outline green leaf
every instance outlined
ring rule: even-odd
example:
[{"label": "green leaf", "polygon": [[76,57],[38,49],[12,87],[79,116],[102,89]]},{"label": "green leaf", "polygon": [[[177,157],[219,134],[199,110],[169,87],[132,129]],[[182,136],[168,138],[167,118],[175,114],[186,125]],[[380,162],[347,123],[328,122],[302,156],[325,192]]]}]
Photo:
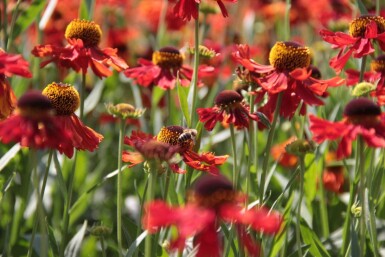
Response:
[{"label": "green leaf", "polygon": [[0,171],[2,171],[9,162],[14,158],[21,148],[20,144],[16,144],[6,153],[3,156],[0,160]]},{"label": "green leaf", "polygon": [[294,199],[294,195],[293,192],[287,202],[283,215],[283,221],[281,227],[281,231],[275,237],[273,243],[272,248],[270,252],[269,257],[273,257],[277,256],[279,252],[282,248],[285,242],[285,237],[286,239],[288,229],[284,228],[290,223],[291,216],[290,218],[292,204]]},{"label": "green leaf", "polygon": [[362,2],[361,0],[357,0],[357,4],[358,8],[360,11],[361,15],[369,14],[368,13],[368,11],[365,6]]},{"label": "green leaf", "polygon": [[317,176],[318,172],[322,170],[322,167],[315,162],[315,156],[313,155],[306,155],[305,158],[305,166],[306,170],[304,176],[304,191],[306,198],[306,204],[308,209],[311,214],[313,213],[312,207],[312,203],[315,198],[317,191]]},{"label": "green leaf", "polygon": [[190,114],[189,114],[187,97],[188,93],[188,88],[184,87],[182,87],[180,83],[179,76],[177,78],[177,88],[178,96],[181,108],[185,119],[188,127],[192,126],[191,125]]},{"label": "green leaf", "polygon": [[8,179],[2,186],[0,197],[0,203],[2,199],[2,198],[5,193],[9,188],[16,174],[14,171],[11,176]]},{"label": "green leaf", "polygon": [[64,255],[67,257],[77,257],[79,251],[86,231],[87,225],[87,220],[85,220],[82,227],[81,228],[74,236],[71,240],[66,247]]},{"label": "green leaf", "polygon": [[89,17],[89,9],[87,3],[87,1],[86,0],[82,0],[79,8],[79,15],[80,19],[87,19],[88,21]]},{"label": "green leaf", "polygon": [[53,252],[54,256],[59,256],[59,245],[58,245],[55,237],[53,228],[48,224],[48,223],[46,219],[46,225],[48,233],[49,245]]},{"label": "green leaf", "polygon": [[128,250],[126,254],[125,253],[125,257],[128,257],[133,256],[134,253],[141,243],[146,237],[148,233],[148,231],[146,230],[140,234],[131,245]]},{"label": "green leaf", "polygon": [[310,245],[310,249],[309,250],[312,256],[323,257],[330,257],[330,255],[327,251],[318,237],[312,229],[308,226],[304,220],[301,220],[300,225],[300,229],[302,238],[305,244]]},{"label": "green leaf", "polygon": [[65,201],[67,200],[67,189],[66,184],[64,180],[62,171],[61,166],[58,159],[57,154],[57,153],[55,150],[53,157],[55,167],[57,174],[57,179],[59,186],[59,188]]},{"label": "green leaf", "polygon": [[34,0],[31,5],[22,12],[17,19],[14,27],[13,34],[13,38],[15,38],[21,34],[23,32],[39,17],[39,13],[44,9],[46,2],[47,1],[41,0]]}]

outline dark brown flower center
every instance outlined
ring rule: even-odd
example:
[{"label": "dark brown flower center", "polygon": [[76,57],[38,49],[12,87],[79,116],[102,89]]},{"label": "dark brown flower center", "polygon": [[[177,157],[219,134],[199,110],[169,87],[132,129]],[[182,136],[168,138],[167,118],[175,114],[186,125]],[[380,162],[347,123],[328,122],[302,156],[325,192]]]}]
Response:
[{"label": "dark brown flower center", "polygon": [[350,123],[360,125],[367,127],[370,127],[376,124],[380,121],[379,116],[381,115],[381,111],[380,107],[370,100],[366,98],[359,98],[351,101],[347,104],[344,110],[344,114],[347,118]]},{"label": "dark brown flower center", "polygon": [[371,62],[371,70],[377,72],[384,73],[385,71],[385,55],[381,55],[379,56]]},{"label": "dark brown flower center", "polygon": [[203,207],[216,208],[223,204],[227,203],[231,203],[235,201],[238,196],[238,194],[234,189],[230,181],[222,176],[218,176],[206,175],[197,180],[188,196],[188,202],[196,204]]},{"label": "dark brown flower center", "polygon": [[215,104],[216,105],[223,108],[230,106],[234,104],[242,102],[243,98],[237,91],[231,90],[223,90],[223,91],[219,93],[216,97],[214,102]]},{"label": "dark brown flower center", "polygon": [[269,58],[270,63],[276,70],[281,71],[291,71],[297,68],[305,68],[310,65],[311,57],[309,48],[301,45],[295,42],[277,42],[270,51]]},{"label": "dark brown flower center", "polygon": [[383,17],[379,16],[364,15],[357,18],[355,19],[350,23],[349,32],[352,37],[364,37],[366,32],[367,26],[373,21],[377,24],[378,34],[381,33],[385,32],[385,20]]},{"label": "dark brown flower center", "polygon": [[65,38],[68,39],[81,39],[86,47],[94,47],[98,45],[100,43],[102,32],[99,25],[92,21],[82,20],[76,19],[72,21],[71,21],[69,25],[67,27],[65,33]]},{"label": "dark brown flower center", "polygon": [[53,109],[50,101],[47,97],[43,95],[39,91],[31,90],[33,91],[29,91],[22,96],[18,101],[18,112],[23,116],[31,118],[40,118],[52,114]]},{"label": "dark brown flower center", "polygon": [[46,87],[43,91],[42,94],[49,98],[52,104],[56,111],[57,115],[70,115],[74,113],[78,108],[80,103],[80,99],[79,94],[75,88],[71,84],[57,83],[53,82]]},{"label": "dark brown flower center", "polygon": [[173,47],[165,47],[158,50],[160,51],[155,51],[152,56],[152,62],[156,65],[160,66],[161,68],[168,69],[179,69],[182,65],[184,57],[183,56],[179,51],[179,50]]}]

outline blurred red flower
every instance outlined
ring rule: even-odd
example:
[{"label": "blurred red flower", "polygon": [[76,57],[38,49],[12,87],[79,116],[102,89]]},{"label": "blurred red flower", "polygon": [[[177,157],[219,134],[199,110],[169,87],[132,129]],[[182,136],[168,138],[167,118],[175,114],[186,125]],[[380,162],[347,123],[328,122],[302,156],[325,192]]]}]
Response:
[{"label": "blurred red flower", "polygon": [[241,246],[247,250],[249,256],[260,256],[260,247],[246,231],[245,227],[249,226],[256,231],[272,235],[276,234],[279,230],[281,225],[281,217],[277,214],[266,209],[257,207],[247,210],[243,206],[244,198],[240,193],[235,191],[229,181],[225,178],[221,176],[216,176],[206,175],[197,180],[188,196],[188,203],[183,207],[171,207],[164,202],[159,200],[147,204],[142,222],[145,229],[148,229],[150,233],[154,233],[162,227],[176,226],[178,230],[178,237],[171,242],[170,250],[177,250],[182,251],[184,247],[186,238],[194,236],[193,244],[198,247],[196,257],[218,257],[222,256],[223,246],[219,237],[218,229],[220,222],[224,222],[235,223]]},{"label": "blurred red flower", "polygon": [[50,100],[37,91],[29,91],[20,98],[18,102],[17,108],[13,115],[2,121],[0,121],[0,141],[6,144],[12,142],[18,142],[22,146],[37,149],[46,149],[44,148],[56,149],[61,153],[63,153],[69,157],[72,157],[73,153],[73,147],[71,143],[71,133],[62,127],[60,123],[53,114],[52,106]]},{"label": "blurred red flower", "polygon": [[337,151],[337,158],[340,159],[350,156],[352,149],[352,141],[356,139],[359,135],[366,142],[368,146],[376,148],[379,147],[385,147],[385,115],[381,111],[380,107],[378,106],[370,100],[365,98],[360,98],[352,100],[345,108],[343,120],[338,122],[332,122],[315,117],[314,115],[310,115],[310,129],[313,134],[313,140],[318,143],[322,143],[326,140],[340,140]]},{"label": "blurred red flower", "polygon": [[7,78],[13,75],[17,75],[28,78],[33,77],[29,70],[29,66],[28,62],[23,59],[21,55],[8,54],[4,51],[0,49],[0,120],[7,118],[16,107],[17,103],[17,99]]}]

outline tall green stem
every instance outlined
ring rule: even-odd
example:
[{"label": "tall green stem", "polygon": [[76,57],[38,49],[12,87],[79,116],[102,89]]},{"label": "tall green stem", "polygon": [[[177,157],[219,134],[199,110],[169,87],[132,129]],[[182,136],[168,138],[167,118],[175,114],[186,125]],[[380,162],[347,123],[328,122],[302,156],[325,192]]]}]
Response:
[{"label": "tall green stem", "polygon": [[365,252],[366,232],[366,215],[365,188],[365,166],[364,143],[362,137],[359,137],[358,140],[359,165],[360,184],[359,189],[361,203],[361,207],[360,228],[360,244],[361,256],[365,256]]},{"label": "tall green stem", "polygon": [[238,173],[239,171],[237,169],[237,156],[236,141],[234,129],[234,125],[232,122],[230,125],[230,131],[232,144],[233,160],[233,184],[235,189],[239,188],[238,187]]},{"label": "tall green stem", "polygon": [[63,231],[61,244],[60,251],[60,257],[64,257],[64,253],[68,237],[68,233],[70,217],[70,209],[72,198],[74,181],[76,166],[78,154],[78,150],[75,150],[74,160],[73,163],[72,168],[69,175],[68,182],[68,186],[67,195],[65,200],[65,204],[63,216]]},{"label": "tall green stem", "polygon": [[[146,202],[147,204],[151,202],[154,199],[155,195],[156,177],[157,173],[156,166],[154,162],[155,161],[150,161],[150,170],[148,176],[148,186],[146,198]],[[154,240],[154,236],[152,235],[147,235],[146,239],[145,240],[145,257],[149,257],[156,256],[151,252],[153,251],[152,246],[152,241]]]},{"label": "tall green stem", "polygon": [[301,215],[301,211],[302,201],[304,192],[304,175],[305,171],[304,156],[302,156],[299,158],[300,162],[300,167],[299,178],[300,184],[299,193],[299,197],[297,209],[297,213],[296,232],[296,237],[298,252],[298,256],[301,257],[303,256],[302,251],[301,244],[300,227]]},{"label": "tall green stem", "polygon": [[[248,167],[247,171],[246,188],[246,195],[249,196],[250,194],[250,186],[252,178],[251,174],[251,170],[252,166],[256,167],[256,164],[254,158],[254,151],[255,151],[254,147],[256,146],[254,143],[254,135],[256,136],[254,133],[254,122],[251,121],[249,125],[248,134],[248,140],[249,138],[248,146],[249,150]],[[255,99],[254,95],[250,95],[250,113],[254,113],[254,99]],[[245,206],[249,205],[248,204],[248,197],[246,197],[245,202]]]},{"label": "tall green stem", "polygon": [[279,115],[279,114],[281,107],[283,94],[281,91],[279,94],[278,92],[278,97],[276,107],[272,124],[269,132],[266,146],[264,154],[264,158],[263,162],[261,178],[260,187],[260,197],[259,195],[260,204],[263,204],[265,187],[265,182],[267,173],[269,158],[275,131],[275,129]]},{"label": "tall green stem", "polygon": [[373,183],[374,161],[375,163],[375,151],[376,150],[372,149],[372,155],[371,159],[370,168],[368,171],[367,181],[367,185],[369,192],[369,204],[368,202],[369,210],[369,221],[370,229],[369,231],[371,236],[373,248],[373,252],[375,257],[379,257],[379,253],[377,235],[376,226],[375,205],[375,203],[373,199],[374,196],[372,195]]},{"label": "tall green stem", "polygon": [[[327,206],[325,200],[326,196],[325,193],[325,189],[323,183],[321,183],[319,184],[320,192],[320,196],[321,194],[320,201],[320,208],[321,220],[323,237],[326,238],[328,238],[330,233],[329,230],[328,214],[327,210]],[[322,181],[323,173],[322,171],[320,181]]]},{"label": "tall green stem", "polygon": [[[197,88],[198,82],[198,77],[199,57],[199,21],[197,18],[195,21],[195,43],[194,48],[195,46],[194,59],[193,79],[192,82],[192,89],[190,85],[190,90],[192,90],[192,104],[191,108],[190,119],[191,124],[188,124],[188,127],[192,127],[193,124],[195,124],[195,114],[196,102],[197,94],[198,86]],[[199,9],[199,4],[197,4],[197,8]]]},{"label": "tall green stem", "polygon": [[84,114],[84,108],[85,96],[86,80],[86,73],[82,73],[82,79],[80,93],[80,116],[79,114],[80,120],[84,121],[83,120]]},{"label": "tall green stem", "polygon": [[3,46],[6,51],[7,49],[8,39],[8,35],[7,31],[8,27],[7,7],[7,0],[3,0],[3,7],[2,20],[3,38]]},{"label": "tall green stem", "polygon": [[12,16],[11,24],[10,28],[10,32],[8,36],[6,48],[5,50],[7,51],[12,44],[13,40],[13,35],[14,27],[18,13],[19,8],[21,1],[22,0],[17,0],[17,2],[14,9]]},{"label": "tall green stem", "polygon": [[123,206],[122,198],[122,178],[121,174],[122,166],[122,155],[123,145],[125,130],[125,121],[123,118],[120,122],[119,138],[118,157],[118,166],[117,187],[117,235],[118,247],[119,257],[123,256],[123,252],[122,251],[123,249],[122,244],[122,204]]},{"label": "tall green stem", "polygon": [[366,62],[367,56],[363,56],[362,60],[360,61],[362,61],[361,66],[359,80],[359,82],[362,82],[364,78],[364,74],[366,65]]},{"label": "tall green stem", "polygon": [[[38,194],[38,198],[36,208],[36,210],[40,211],[40,209],[43,209],[41,204],[43,200],[46,184],[48,178],[49,172],[49,168],[52,160],[53,152],[52,148],[49,152],[48,162],[47,163],[43,180],[43,183],[41,187],[40,194]],[[34,220],[34,224],[31,237],[29,248],[27,256],[28,257],[32,256],[32,252],[33,244],[36,232],[38,227],[39,221],[39,220],[35,215]],[[36,182],[36,190],[38,193],[38,182]],[[38,175],[34,175],[35,178]],[[43,212],[43,217],[45,216]],[[39,181],[38,178],[37,181]],[[41,225],[44,226],[44,224]],[[43,220],[44,222],[44,217]]]}]

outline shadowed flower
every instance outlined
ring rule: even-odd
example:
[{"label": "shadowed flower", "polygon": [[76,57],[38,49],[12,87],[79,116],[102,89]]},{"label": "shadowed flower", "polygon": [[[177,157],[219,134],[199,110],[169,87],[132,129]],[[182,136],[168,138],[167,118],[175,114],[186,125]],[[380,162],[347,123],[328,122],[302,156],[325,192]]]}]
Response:
[{"label": "shadowed flower", "polygon": [[[174,14],[179,17],[185,20],[191,20],[191,18],[198,19],[199,4],[201,3],[201,0],[170,0],[168,1],[173,2],[177,1],[174,7]],[[234,3],[238,2],[236,1],[238,0],[215,0],[218,4],[224,17],[228,17],[228,13],[224,4],[223,1]]]},{"label": "shadowed flower", "polygon": [[56,112],[56,118],[62,127],[71,132],[71,139],[69,140],[75,148],[79,150],[83,150],[94,151],[102,140],[103,136],[96,132],[92,129],[84,125],[74,112],[79,107],[80,99],[79,95],[77,91],[73,86],[68,84],[58,83],[54,82],[46,86],[42,93],[44,95],[50,100]]},{"label": "shadowed flower", "polygon": [[23,59],[21,55],[17,55],[9,54],[4,51],[0,48],[0,120],[7,118],[16,107],[17,103],[16,97],[7,79],[9,77],[13,75],[17,75],[28,78],[33,77],[29,70],[29,66],[28,62]]},{"label": "shadowed flower", "polygon": [[277,42],[270,51],[269,57],[270,65],[262,65],[239,55],[238,62],[242,64],[246,68],[251,71],[259,74],[258,82],[261,86],[269,95],[269,100],[263,108],[267,116],[275,110],[278,96],[277,94],[281,92],[283,93],[282,103],[280,111],[280,115],[291,119],[302,100],[304,104],[300,114],[304,115],[305,111],[305,105],[323,105],[323,101],[319,97],[323,97],[328,87],[336,87],[343,84],[344,80],[337,77],[327,80],[320,80],[313,77],[312,74],[314,70],[310,68],[311,57],[309,48],[301,45],[295,42]]},{"label": "shadowed flower", "polygon": [[343,120],[338,122],[332,122],[318,118],[313,115],[310,115],[310,129],[313,134],[313,140],[318,143],[322,143],[326,140],[340,140],[337,151],[337,158],[340,159],[350,156],[352,149],[352,141],[356,139],[358,135],[361,136],[368,146],[376,148],[379,147],[385,147],[385,115],[381,111],[380,107],[368,99],[364,98],[353,99],[345,108]]},{"label": "shadowed flower", "polygon": [[221,176],[214,176],[206,175],[197,180],[188,196],[188,203],[183,207],[172,207],[161,201],[157,201],[150,203],[146,206],[143,222],[144,228],[149,230],[150,233],[154,233],[162,227],[176,226],[178,230],[178,236],[172,241],[170,246],[171,250],[177,250],[182,251],[185,245],[185,241],[187,237],[194,237],[194,246],[198,246],[196,257],[221,257],[224,249],[218,233],[218,229],[221,222],[235,223],[241,246],[247,250],[249,256],[260,256],[261,251],[259,246],[246,231],[245,227],[249,226],[256,231],[268,234],[273,235],[279,231],[281,224],[281,219],[279,215],[274,213],[270,213],[266,208],[255,208],[247,210],[243,207],[244,200],[244,196],[238,192],[236,192],[230,182],[225,178]]},{"label": "shadowed flower", "polygon": [[[173,89],[176,85],[176,80],[179,75],[180,82],[182,86],[189,86],[192,78],[193,71],[190,67],[183,65],[184,55],[181,54],[179,50],[173,47],[164,47],[154,52],[152,56],[152,61],[147,60],[142,58],[137,61],[141,66],[128,69],[123,73],[128,77],[133,78],[140,85],[146,87],[153,85],[158,86],[164,90]],[[198,70],[198,75],[213,71],[214,68],[203,65]]]},{"label": "shadowed flower", "polygon": [[145,111],[145,109],[138,109],[133,106],[129,104],[123,103],[121,103],[116,105],[108,104],[107,103],[106,107],[109,113],[115,116],[117,116],[124,120],[129,119],[137,119],[142,116]]},{"label": "shadowed flower", "polygon": [[6,144],[12,142],[18,142],[21,146],[38,149],[46,149],[44,148],[56,149],[61,153],[63,153],[69,157],[72,157],[73,153],[73,148],[70,142],[71,133],[66,130],[55,117],[53,109],[49,99],[37,91],[29,91],[20,98],[18,102],[17,107],[13,115],[0,122],[0,141]]},{"label": "shadowed flower", "polygon": [[372,40],[376,40],[378,43],[381,49],[385,51],[385,19],[380,16],[365,15],[355,19],[350,23],[349,34],[347,34],[340,32],[333,32],[326,30],[321,30],[320,33],[321,37],[328,43],[332,44],[332,48],[340,48],[338,55],[330,60],[330,65],[335,71],[339,73],[345,65],[352,54],[354,58],[360,58],[375,52],[372,44]]},{"label": "shadowed flower", "polygon": [[117,49],[107,48],[101,50],[98,46],[101,39],[102,32],[99,26],[95,22],[75,19],[66,27],[65,37],[70,45],[64,47],[53,45],[39,45],[34,47],[31,53],[37,57],[48,57],[49,59],[41,63],[41,68],[52,62],[57,63],[60,67],[71,68],[77,72],[87,73],[88,68],[91,67],[92,70],[99,78],[111,76],[112,72],[108,67],[112,67],[119,72],[128,68],[128,67],[125,61],[117,56]]},{"label": "shadowed flower", "polygon": [[344,182],[345,184],[344,167],[342,166],[327,166],[323,172],[323,179],[322,177],[324,187],[326,190],[339,194],[344,192]]},{"label": "shadowed flower", "polygon": [[181,155],[183,161],[189,166],[197,170],[208,172],[214,174],[220,173],[217,167],[225,162],[228,156],[216,156],[210,152],[199,154],[193,151],[193,149],[195,142],[196,130],[184,128],[180,126],[170,126],[166,127],[163,127],[156,137],[139,131],[137,132],[134,131],[131,136],[125,138],[124,143],[132,147],[138,152],[123,151],[123,161],[129,163],[133,166],[142,162],[147,158],[156,159],[167,162],[172,170],[176,173],[185,173],[186,171],[180,168],[178,164],[173,159],[172,163],[170,160],[176,152]]},{"label": "shadowed flower", "polygon": [[199,116],[199,120],[204,123],[205,128],[210,131],[213,129],[217,122],[222,122],[225,124],[233,124],[238,129],[249,128],[249,120],[259,121],[259,117],[255,114],[251,114],[249,105],[244,101],[242,96],[237,92],[233,90],[222,90],[216,97],[214,102],[215,106],[211,108],[198,108],[197,112]]}]

